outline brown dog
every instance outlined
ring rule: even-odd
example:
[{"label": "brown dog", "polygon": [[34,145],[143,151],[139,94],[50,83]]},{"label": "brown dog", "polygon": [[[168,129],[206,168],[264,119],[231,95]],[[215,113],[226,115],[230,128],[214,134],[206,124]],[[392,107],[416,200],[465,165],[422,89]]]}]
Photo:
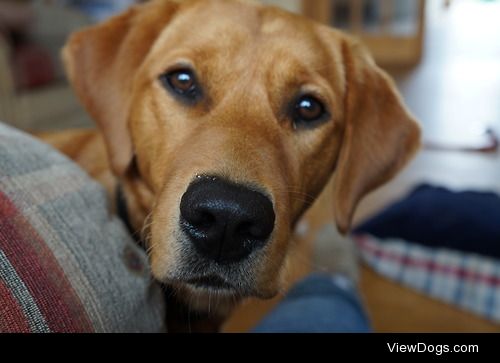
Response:
[{"label": "brown dog", "polygon": [[104,184],[113,196],[118,181],[123,188],[133,228],[145,231],[154,278],[173,287],[197,310],[206,309],[210,297],[217,298],[219,313],[225,314],[234,301],[249,296],[268,298],[280,291],[293,228],[334,174],[333,203],[336,223],[341,231],[347,231],[356,205],[364,195],[392,178],[416,151],[419,145],[419,127],[405,107],[392,82],[355,40],[335,30],[281,10],[247,1],[216,0],[157,1],[138,6],[100,25],[80,31],[71,37],[64,51],[64,58],[70,79],[79,97],[99,127],[100,132],[75,131],[44,138],[73,158]]}]

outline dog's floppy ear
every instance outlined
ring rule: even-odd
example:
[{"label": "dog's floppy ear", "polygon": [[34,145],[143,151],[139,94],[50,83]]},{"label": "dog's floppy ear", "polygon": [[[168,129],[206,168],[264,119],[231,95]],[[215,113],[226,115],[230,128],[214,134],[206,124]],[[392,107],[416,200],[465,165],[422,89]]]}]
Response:
[{"label": "dog's floppy ear", "polygon": [[346,79],[345,118],[345,130],[337,165],[333,192],[335,217],[339,230],[344,233],[348,231],[355,208],[363,196],[392,178],[416,152],[420,144],[420,127],[406,108],[393,82],[375,63],[366,50],[355,41],[346,37],[342,44],[342,50]]},{"label": "dog's floppy ear", "polygon": [[133,81],[136,73],[157,37],[175,13],[178,6],[175,2],[154,0],[142,5],[138,5],[119,15],[112,18],[101,24],[76,32],[71,36],[63,50],[63,58],[70,81],[78,96],[104,135],[112,169],[118,175],[123,174],[129,165],[133,155],[132,144],[129,133],[127,122]]}]

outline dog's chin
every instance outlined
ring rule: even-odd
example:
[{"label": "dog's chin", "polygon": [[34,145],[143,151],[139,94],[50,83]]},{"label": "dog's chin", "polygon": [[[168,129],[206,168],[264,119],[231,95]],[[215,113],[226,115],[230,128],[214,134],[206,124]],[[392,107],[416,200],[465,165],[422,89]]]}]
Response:
[{"label": "dog's chin", "polygon": [[268,299],[274,297],[276,293],[264,293],[257,291],[250,291],[238,289],[220,281],[219,278],[211,277],[207,279],[203,278],[191,280],[188,282],[178,282],[172,285],[177,291],[176,296],[188,306],[191,310],[209,314],[225,318],[229,316],[235,307],[245,299],[252,297],[263,299]]},{"label": "dog's chin", "polygon": [[238,290],[228,284],[223,282],[214,276],[210,277],[204,277],[189,279],[185,281],[179,281],[177,280],[168,282],[167,285],[171,286],[175,291],[176,298],[188,306],[190,310],[202,313],[208,313],[214,316],[227,317],[238,303],[248,295],[242,293]]},{"label": "dog's chin", "polygon": [[209,275],[207,276],[202,276],[190,278],[185,281],[186,286],[193,292],[197,292],[197,291],[211,294],[234,296],[239,294],[238,289],[230,283],[224,279],[216,275]]},{"label": "dog's chin", "polygon": [[198,305],[197,310],[204,310],[208,305],[213,304],[229,305],[234,306],[243,300],[248,298],[269,299],[277,296],[277,291],[263,291],[247,287],[238,286],[231,282],[215,274],[213,275],[202,275],[193,277],[178,279],[167,279],[164,283],[172,288],[177,292],[177,296],[182,298],[191,305]]},{"label": "dog's chin", "polygon": [[183,279],[167,280],[166,284],[172,287],[176,290],[183,293],[188,293],[190,296],[195,297],[213,296],[230,298],[236,300],[252,297],[257,297],[257,294],[253,290],[240,288],[220,277],[216,275],[203,275]]}]

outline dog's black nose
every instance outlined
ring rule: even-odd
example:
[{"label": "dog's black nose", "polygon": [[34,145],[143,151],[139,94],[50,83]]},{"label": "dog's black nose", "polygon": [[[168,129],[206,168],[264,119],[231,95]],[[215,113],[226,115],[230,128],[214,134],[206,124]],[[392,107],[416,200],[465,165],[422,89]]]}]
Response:
[{"label": "dog's black nose", "polygon": [[193,182],[181,199],[180,210],[181,214],[180,223],[183,230],[189,237],[200,254],[207,258],[223,264],[237,262],[247,257],[252,251],[265,245],[274,227],[275,217],[272,203],[269,198],[262,194],[241,185],[231,183],[215,177],[203,177],[198,181]]}]

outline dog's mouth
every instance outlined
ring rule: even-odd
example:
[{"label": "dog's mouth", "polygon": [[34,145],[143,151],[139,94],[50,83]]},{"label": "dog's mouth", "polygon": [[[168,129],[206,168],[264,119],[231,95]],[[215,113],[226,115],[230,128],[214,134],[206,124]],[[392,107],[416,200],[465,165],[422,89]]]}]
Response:
[{"label": "dog's mouth", "polygon": [[207,275],[203,276],[198,276],[187,280],[186,283],[196,288],[209,290],[214,291],[234,291],[236,290],[234,286],[222,278],[216,275]]}]

